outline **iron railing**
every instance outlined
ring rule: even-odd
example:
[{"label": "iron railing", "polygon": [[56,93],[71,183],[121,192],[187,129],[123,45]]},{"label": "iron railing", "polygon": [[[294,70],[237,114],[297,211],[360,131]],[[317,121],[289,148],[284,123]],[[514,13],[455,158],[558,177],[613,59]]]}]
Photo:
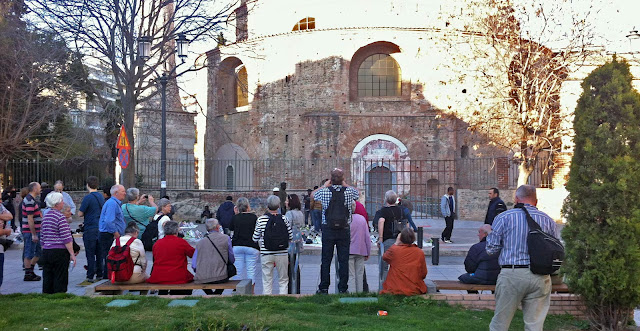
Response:
[{"label": "iron railing", "polygon": [[[346,179],[349,184],[363,189],[365,201],[373,206],[382,204],[384,192],[391,189],[413,204],[414,211],[427,215],[437,215],[439,199],[448,186],[466,189],[482,189],[501,186],[498,182],[499,171],[496,159],[420,160],[356,159],[290,160],[206,160],[202,161],[187,158],[179,160],[167,160],[167,183],[169,189],[197,189],[200,181],[206,189],[230,191],[270,190],[281,182],[287,182],[290,189],[299,190],[321,185],[323,180],[327,179],[332,168],[344,169]],[[91,175],[97,176],[102,183],[114,182],[116,160],[35,160],[11,160],[0,163],[0,179],[2,183],[23,187],[32,181],[52,183],[59,179],[64,181],[67,190],[83,190],[86,178]],[[152,189],[160,187],[160,159],[137,159],[135,164],[137,181],[136,186]],[[549,169],[550,160],[540,159],[528,182],[538,187],[551,187],[553,171]],[[516,188],[519,165],[509,162],[509,168],[500,170],[502,174],[508,176],[508,188]],[[205,178],[197,178],[198,167],[204,167]]]}]

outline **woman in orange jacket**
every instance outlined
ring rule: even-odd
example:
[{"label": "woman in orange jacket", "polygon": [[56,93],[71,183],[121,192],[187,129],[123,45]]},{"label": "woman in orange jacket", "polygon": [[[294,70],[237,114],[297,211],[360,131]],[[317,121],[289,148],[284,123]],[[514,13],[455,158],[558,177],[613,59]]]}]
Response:
[{"label": "woman in orange jacket", "polygon": [[389,248],[383,255],[383,260],[391,266],[387,277],[383,285],[382,294],[415,295],[427,293],[427,287],[424,281],[427,274],[427,270],[424,252],[413,243],[416,239],[414,231],[410,228],[405,228],[398,236],[394,245]]}]

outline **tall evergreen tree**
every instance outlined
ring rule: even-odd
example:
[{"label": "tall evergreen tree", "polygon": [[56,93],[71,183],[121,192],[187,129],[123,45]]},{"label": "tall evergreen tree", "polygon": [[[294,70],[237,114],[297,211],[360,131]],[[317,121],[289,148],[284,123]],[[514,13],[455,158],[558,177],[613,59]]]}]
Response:
[{"label": "tall evergreen tree", "polygon": [[568,223],[562,234],[566,241],[567,257],[564,268],[569,287],[584,298],[591,321],[596,328],[604,330],[624,329],[633,308],[640,304],[640,94],[631,86],[632,78],[628,64],[624,61],[618,61],[614,56],[613,60],[593,71],[582,83],[583,91],[575,111],[574,127],[575,131],[575,150],[567,186],[569,197],[563,206]]}]

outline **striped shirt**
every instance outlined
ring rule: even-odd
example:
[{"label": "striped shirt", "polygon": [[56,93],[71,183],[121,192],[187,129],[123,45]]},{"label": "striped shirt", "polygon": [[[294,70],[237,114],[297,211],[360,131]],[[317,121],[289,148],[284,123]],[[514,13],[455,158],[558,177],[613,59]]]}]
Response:
[{"label": "striped shirt", "polygon": [[[529,228],[525,213],[519,208],[514,208],[498,215],[494,220],[492,227],[492,231],[487,238],[486,252],[490,255],[500,252],[499,261],[499,265],[530,265],[530,260],[528,249],[527,239]],[[538,223],[543,231],[557,238],[556,222],[549,216],[532,205],[526,204],[525,206],[536,223]]]},{"label": "striped shirt", "polygon": [[27,194],[23,200],[21,205],[22,223],[21,227],[23,233],[30,233],[31,231],[28,222],[28,216],[31,215],[33,216],[35,229],[36,233],[40,232],[41,223],[42,219],[42,215],[38,201],[30,194]]},{"label": "striped shirt", "polygon": [[46,214],[42,221],[41,232],[41,239],[42,249],[66,249],[65,244],[72,242],[71,230],[65,216],[59,211],[52,208]]},{"label": "striped shirt", "polygon": [[[322,225],[327,225],[326,221],[325,214],[331,200],[332,194],[328,187],[324,187],[315,192],[313,199],[316,201],[320,201],[322,205]],[[349,213],[348,225],[351,223],[351,216],[354,211],[354,201],[359,198],[359,194],[358,190],[352,187],[347,186],[344,193],[345,205],[348,207]],[[343,186],[339,185],[332,185],[337,191],[336,193],[342,190]]]},{"label": "striped shirt", "polygon": [[[265,255],[286,254],[288,253],[288,249],[273,251],[266,250],[264,243],[264,232],[269,219],[269,215],[263,215],[258,218],[254,232],[252,237],[253,241],[258,242],[260,246],[260,254]],[[282,215],[278,214],[279,217],[282,217],[287,227],[290,242],[292,239],[292,231],[291,226],[288,220]]]}]

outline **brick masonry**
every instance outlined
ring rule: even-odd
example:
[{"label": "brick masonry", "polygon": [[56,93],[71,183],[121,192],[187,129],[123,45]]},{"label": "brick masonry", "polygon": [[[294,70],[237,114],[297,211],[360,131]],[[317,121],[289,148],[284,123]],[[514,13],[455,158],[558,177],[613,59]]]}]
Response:
[{"label": "brick masonry", "polygon": [[[445,301],[451,305],[460,305],[469,309],[476,309],[495,310],[495,296],[492,294],[432,294],[424,296],[434,300]],[[548,314],[557,315],[569,314],[574,316],[579,319],[586,319],[584,303],[579,296],[572,294],[552,294],[550,306]]]}]

